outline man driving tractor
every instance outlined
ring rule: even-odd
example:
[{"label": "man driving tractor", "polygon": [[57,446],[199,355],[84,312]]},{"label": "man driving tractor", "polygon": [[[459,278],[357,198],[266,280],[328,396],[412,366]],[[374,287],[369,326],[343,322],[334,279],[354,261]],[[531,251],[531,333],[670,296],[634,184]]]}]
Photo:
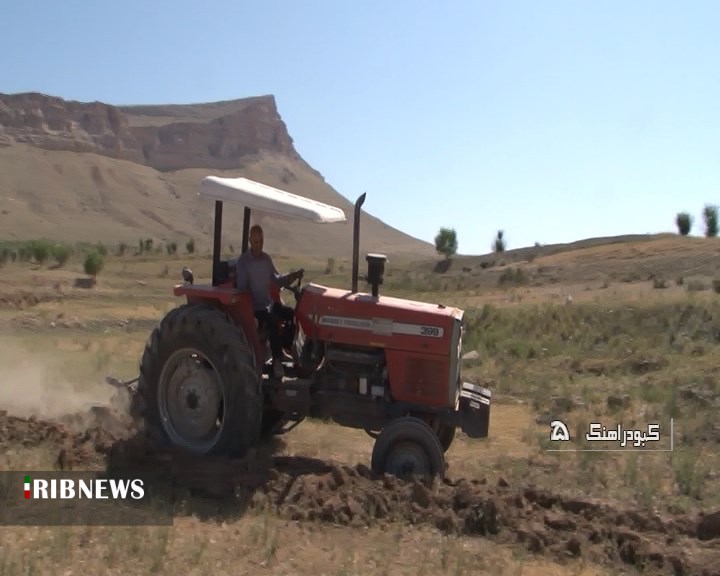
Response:
[{"label": "man driving tractor", "polygon": [[288,321],[292,320],[294,312],[292,308],[273,301],[269,289],[271,281],[281,287],[288,286],[294,281],[302,278],[304,273],[303,269],[283,275],[278,272],[271,257],[263,251],[264,237],[263,229],[258,225],[254,225],[249,232],[249,239],[250,249],[239,256],[236,262],[236,285],[238,290],[249,290],[251,294],[256,318],[259,324],[259,328],[267,327],[273,362],[273,375],[278,379],[283,377],[284,373],[282,362],[282,346],[281,335],[278,329],[277,320]]}]

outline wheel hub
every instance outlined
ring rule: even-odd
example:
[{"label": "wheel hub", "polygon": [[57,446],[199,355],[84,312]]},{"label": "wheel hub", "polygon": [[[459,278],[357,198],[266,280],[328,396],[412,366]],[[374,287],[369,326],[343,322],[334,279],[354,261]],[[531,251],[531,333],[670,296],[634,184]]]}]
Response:
[{"label": "wheel hub", "polygon": [[429,459],[423,448],[418,444],[411,442],[398,442],[387,455],[386,468],[392,474],[402,477],[417,475],[424,476],[429,475],[431,471],[431,467]]},{"label": "wheel hub", "polygon": [[185,349],[175,352],[168,360],[161,375],[159,390],[159,408],[167,433],[175,443],[195,452],[203,452],[211,447],[222,428],[222,389],[220,379],[212,364],[200,352]]}]

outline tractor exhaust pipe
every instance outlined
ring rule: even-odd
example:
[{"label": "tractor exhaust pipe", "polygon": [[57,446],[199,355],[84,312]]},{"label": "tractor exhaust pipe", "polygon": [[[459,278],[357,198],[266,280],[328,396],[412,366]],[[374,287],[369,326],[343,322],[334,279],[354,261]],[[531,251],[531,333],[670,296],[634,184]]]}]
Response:
[{"label": "tractor exhaust pipe", "polygon": [[359,238],[360,230],[359,226],[360,222],[361,209],[366,197],[366,193],[363,193],[357,200],[355,204],[354,213],[353,238],[353,251],[352,274],[352,285],[351,290],[353,294],[358,292],[359,257]]}]

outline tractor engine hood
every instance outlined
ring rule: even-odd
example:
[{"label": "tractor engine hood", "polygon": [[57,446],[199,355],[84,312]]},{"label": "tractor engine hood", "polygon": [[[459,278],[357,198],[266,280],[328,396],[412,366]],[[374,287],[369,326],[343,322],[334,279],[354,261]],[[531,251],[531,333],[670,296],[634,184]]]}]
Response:
[{"label": "tractor engine hood", "polygon": [[458,308],[385,296],[374,297],[369,294],[360,293],[313,284],[305,286],[297,311],[298,320],[304,332],[314,338],[340,343],[388,348],[454,357],[458,355],[462,331],[463,311]]},{"label": "tractor engine hood", "polygon": [[435,304],[381,295],[377,297],[364,293],[355,293],[351,291],[329,287],[313,283],[306,285],[304,298],[312,301],[325,313],[342,310],[354,310],[372,313],[372,317],[405,319],[409,316],[422,319],[439,321],[444,324],[457,320],[462,320],[464,313],[462,309],[444,305],[440,303]]}]

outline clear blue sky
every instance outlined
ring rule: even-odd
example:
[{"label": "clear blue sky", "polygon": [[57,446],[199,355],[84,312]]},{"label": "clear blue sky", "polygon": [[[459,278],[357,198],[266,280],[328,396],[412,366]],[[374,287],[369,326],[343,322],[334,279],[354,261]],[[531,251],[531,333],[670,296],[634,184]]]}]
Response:
[{"label": "clear blue sky", "polygon": [[6,2],[0,39],[0,92],[38,91],[71,99],[119,104],[190,103],[273,94],[300,154],[341,193],[352,200],[367,190],[366,210],[412,235],[431,241],[441,225],[457,229],[460,253],[487,253],[496,230],[503,228],[510,248],[605,235],[673,231],[676,211],[687,210],[695,216],[694,233],[703,233],[702,208],[707,202],[720,204],[720,3],[663,1],[515,1],[325,0],[244,2],[229,0],[40,1]]}]

